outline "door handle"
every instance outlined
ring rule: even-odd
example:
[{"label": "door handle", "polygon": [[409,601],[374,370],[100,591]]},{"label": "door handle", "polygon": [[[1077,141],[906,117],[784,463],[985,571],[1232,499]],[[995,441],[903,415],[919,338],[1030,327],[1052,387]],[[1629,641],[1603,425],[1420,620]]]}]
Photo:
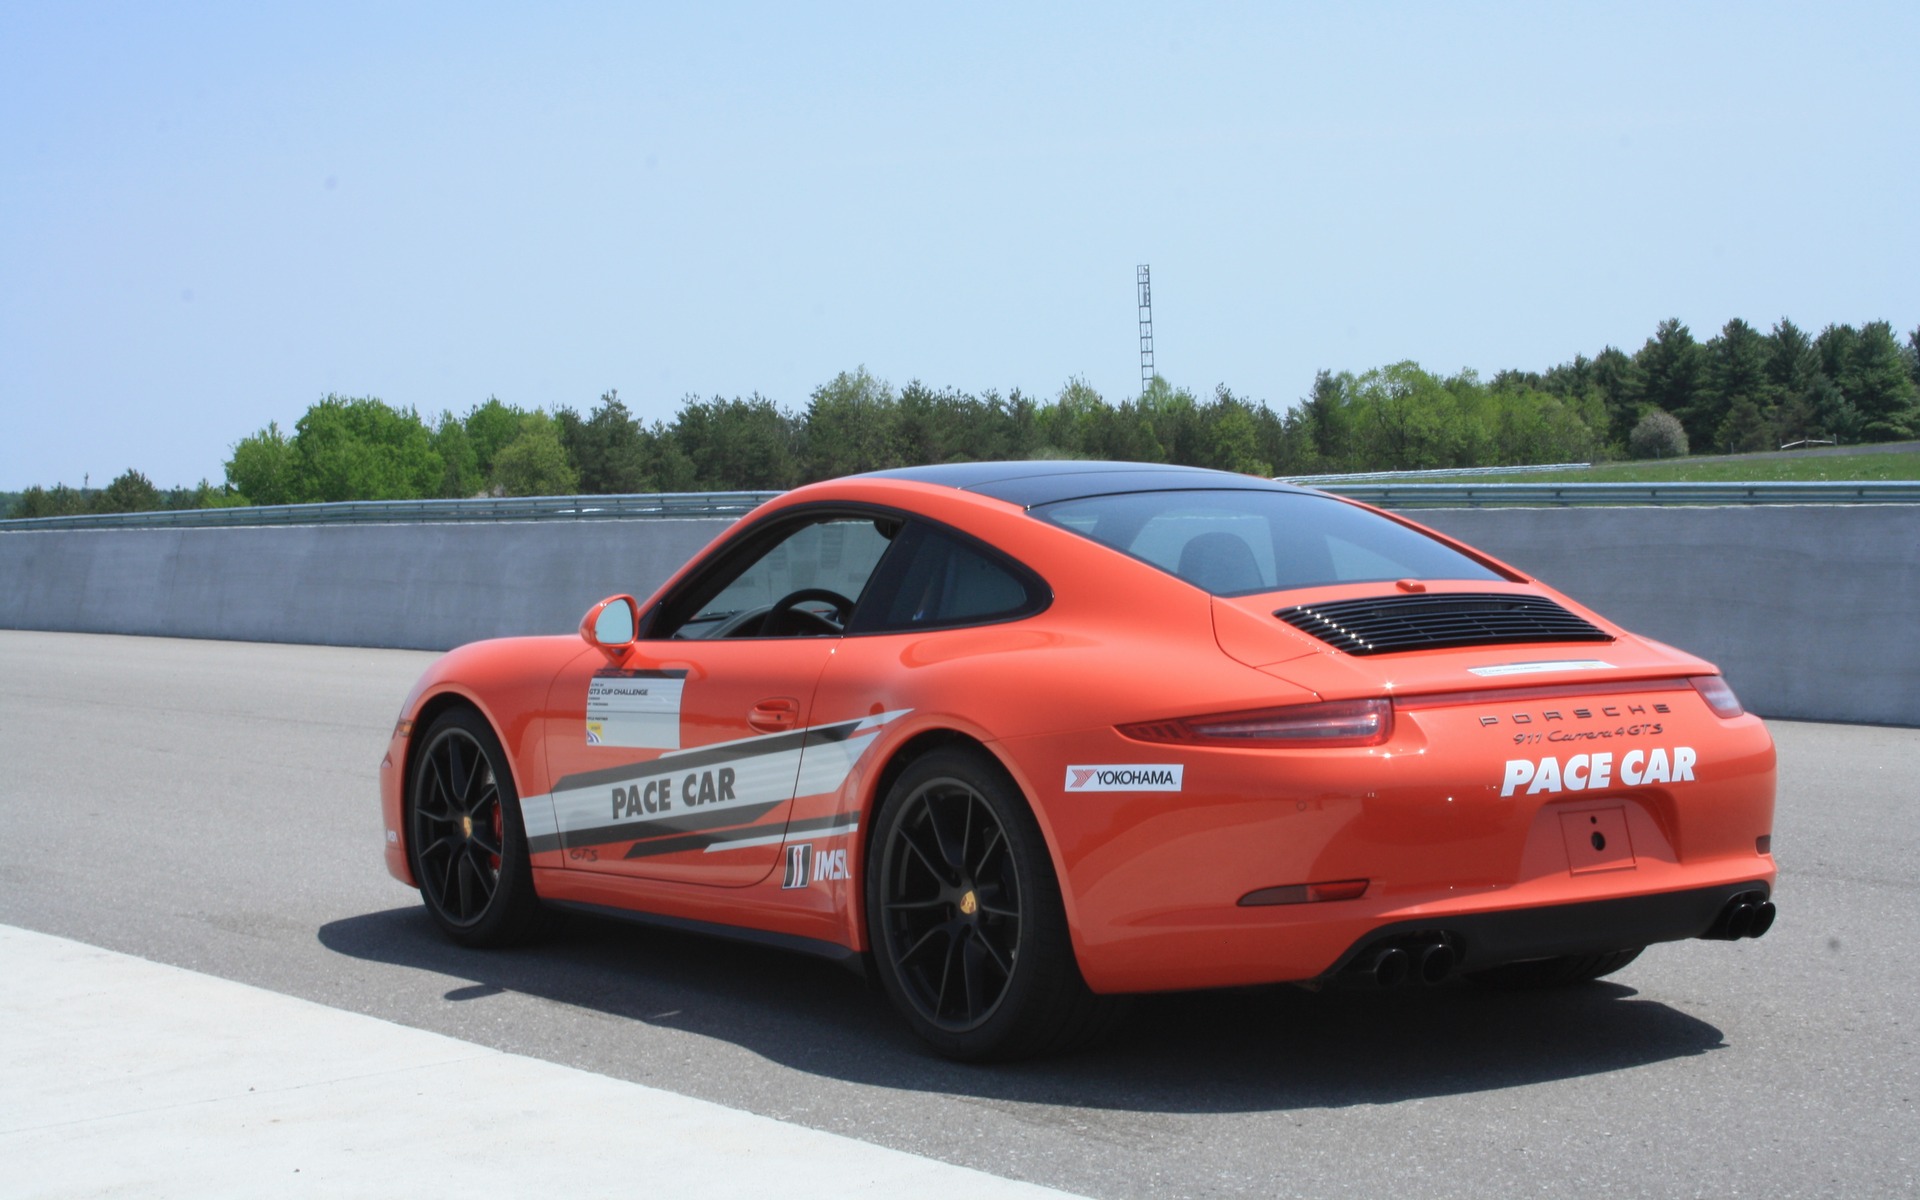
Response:
[{"label": "door handle", "polygon": [[793,729],[798,724],[799,708],[798,701],[790,698],[770,698],[757,703],[748,711],[747,720],[750,727],[762,732],[772,733]]}]

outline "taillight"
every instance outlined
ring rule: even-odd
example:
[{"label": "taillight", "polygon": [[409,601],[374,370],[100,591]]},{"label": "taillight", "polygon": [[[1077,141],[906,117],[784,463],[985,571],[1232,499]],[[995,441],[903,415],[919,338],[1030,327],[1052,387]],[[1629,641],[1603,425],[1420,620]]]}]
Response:
[{"label": "taillight", "polygon": [[1262,748],[1328,748],[1370,746],[1386,742],[1392,733],[1393,709],[1386,698],[1315,703],[1130,724],[1116,727],[1125,736],[1147,742]]},{"label": "taillight", "polygon": [[1715,714],[1723,718],[1731,718],[1743,715],[1744,709],[1734,692],[1721,676],[1690,677],[1688,682],[1698,692]]}]

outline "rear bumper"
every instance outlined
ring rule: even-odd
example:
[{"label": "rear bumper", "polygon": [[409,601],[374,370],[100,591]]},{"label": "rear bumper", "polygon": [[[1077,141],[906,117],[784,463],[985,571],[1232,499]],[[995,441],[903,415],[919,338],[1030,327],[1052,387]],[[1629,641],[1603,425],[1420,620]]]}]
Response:
[{"label": "rear bumper", "polygon": [[1080,964],[1088,985],[1097,993],[1147,992],[1325,980],[1346,970],[1359,955],[1386,942],[1442,939],[1454,948],[1458,969],[1475,970],[1505,962],[1607,951],[1706,936],[1732,897],[1753,891],[1771,896],[1776,872],[1770,856],[1750,855],[1687,866],[1649,863],[1640,870],[1535,879],[1512,887],[1407,896],[1369,894],[1365,899],[1271,907],[1226,907],[1169,914],[1160,920],[1082,933]]},{"label": "rear bumper", "polygon": [[1750,893],[1771,894],[1768,880],[1759,878],[1682,891],[1525,908],[1457,914],[1432,919],[1401,921],[1379,927],[1356,941],[1333,965],[1325,977],[1337,976],[1381,943],[1435,937],[1445,939],[1455,953],[1458,969],[1471,971],[1523,960],[1600,953],[1707,936],[1735,896]]}]

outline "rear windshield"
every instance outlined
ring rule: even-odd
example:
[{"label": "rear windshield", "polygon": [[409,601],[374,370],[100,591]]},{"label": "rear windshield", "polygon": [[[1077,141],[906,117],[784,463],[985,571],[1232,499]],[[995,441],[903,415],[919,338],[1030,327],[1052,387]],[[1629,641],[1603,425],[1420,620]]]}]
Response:
[{"label": "rear windshield", "polygon": [[1383,517],[1327,497],[1286,491],[1147,491],[1036,505],[1031,511],[1040,518],[1142,560],[1217,595],[1228,596],[1332,584],[1406,579],[1480,581],[1502,580],[1501,575],[1444,544]]}]

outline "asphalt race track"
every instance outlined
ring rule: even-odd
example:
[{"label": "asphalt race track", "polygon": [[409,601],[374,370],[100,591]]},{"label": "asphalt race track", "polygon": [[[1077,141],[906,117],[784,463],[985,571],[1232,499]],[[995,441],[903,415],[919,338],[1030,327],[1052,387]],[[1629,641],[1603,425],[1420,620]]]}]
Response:
[{"label": "asphalt race track", "polygon": [[[0,631],[0,800],[9,851],[0,862],[0,922],[996,1174],[1093,1196],[1912,1195],[1920,1188],[1920,1002],[1920,730],[1777,723],[1782,785],[1774,845],[1782,869],[1779,924],[1760,942],[1657,946],[1611,981],[1553,993],[1507,996],[1461,986],[1376,994],[1271,989],[1150,999],[1119,1042],[1075,1058],[1007,1068],[964,1068],[930,1057],[859,979],[837,966],[767,950],[580,918],[542,947],[499,954],[461,951],[435,934],[413,895],[384,874],[374,772],[402,696],[429,654]],[[590,1111],[615,1179],[644,1180],[646,1131],[616,1112]]]}]

